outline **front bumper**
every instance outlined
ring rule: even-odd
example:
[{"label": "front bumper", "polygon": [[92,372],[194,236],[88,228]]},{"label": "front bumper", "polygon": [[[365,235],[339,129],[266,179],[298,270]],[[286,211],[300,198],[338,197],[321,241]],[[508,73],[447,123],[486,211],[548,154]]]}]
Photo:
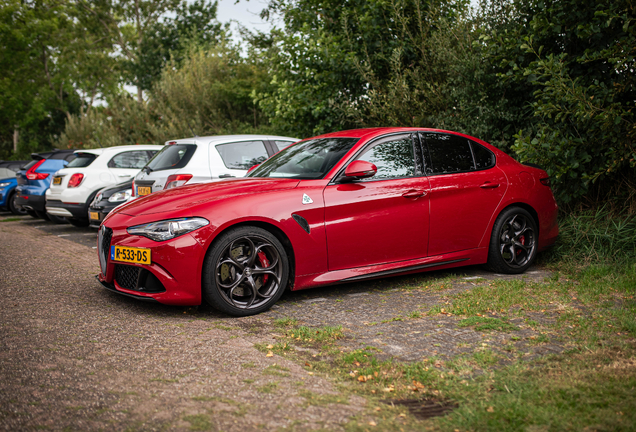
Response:
[{"label": "front bumper", "polygon": [[58,200],[54,200],[46,199],[46,212],[53,215],[63,217],[67,217],[79,219],[87,219],[87,214],[86,205],[83,203],[75,204],[65,203]]},{"label": "front bumper", "polygon": [[45,197],[42,195],[24,195],[18,190],[15,202],[17,206],[30,211],[36,211],[45,212]]},{"label": "front bumper", "polygon": [[[98,238],[98,253],[102,272],[97,276],[101,284],[110,289],[135,298],[154,300],[164,304],[187,306],[200,305],[202,300],[201,283],[202,268],[205,255],[205,248],[191,233],[163,242],[158,242],[139,236],[127,234],[126,228],[137,223],[117,223],[124,221],[128,222],[132,218],[116,213],[106,222],[109,226],[102,225]],[[151,265],[115,261],[111,259],[110,249],[115,245],[127,247],[147,248],[151,250]]]}]

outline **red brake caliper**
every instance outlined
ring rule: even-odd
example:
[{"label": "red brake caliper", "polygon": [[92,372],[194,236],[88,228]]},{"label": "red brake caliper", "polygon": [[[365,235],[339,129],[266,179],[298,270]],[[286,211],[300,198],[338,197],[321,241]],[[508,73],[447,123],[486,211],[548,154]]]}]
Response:
[{"label": "red brake caliper", "polygon": [[[525,246],[525,236],[521,236],[519,239],[520,243]],[[517,256],[518,255],[523,251],[520,249],[518,249],[516,252]]]},{"label": "red brake caliper", "polygon": [[[258,255],[259,260],[262,267],[265,268],[269,266],[269,262],[264,252],[260,251]],[[265,285],[268,279],[268,275],[266,274],[264,275],[263,276],[263,280],[262,284]]]}]

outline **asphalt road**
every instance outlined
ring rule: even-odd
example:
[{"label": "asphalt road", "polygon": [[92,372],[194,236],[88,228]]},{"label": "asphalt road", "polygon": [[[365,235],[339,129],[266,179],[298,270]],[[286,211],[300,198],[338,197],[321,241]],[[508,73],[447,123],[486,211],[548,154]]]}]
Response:
[{"label": "asphalt road", "polygon": [[10,212],[0,211],[0,220],[5,219],[10,219],[19,218],[19,223],[39,230],[44,233],[51,235],[60,237],[78,244],[91,247],[96,249],[97,235],[97,229],[87,227],[85,228],[78,228],[68,223],[62,224],[56,224],[46,220],[33,218],[29,216],[16,216]]}]

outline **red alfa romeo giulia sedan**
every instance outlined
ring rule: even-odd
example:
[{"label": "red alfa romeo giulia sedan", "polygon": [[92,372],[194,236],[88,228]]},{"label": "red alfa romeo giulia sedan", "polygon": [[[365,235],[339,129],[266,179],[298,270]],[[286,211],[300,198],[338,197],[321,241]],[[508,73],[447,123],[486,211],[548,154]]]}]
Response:
[{"label": "red alfa romeo giulia sedan", "polygon": [[336,132],[301,141],[276,154],[249,172],[247,177],[175,188],[143,197],[119,207],[108,215],[99,230],[98,249],[101,272],[98,278],[104,287],[134,298],[175,305],[198,305],[204,300],[217,309],[238,317],[266,311],[278,300],[284,289],[299,290],[324,285],[484,263],[498,273],[521,273],[531,265],[538,252],[552,245],[558,236],[557,208],[545,170],[519,163],[486,142],[460,133],[429,129],[403,128],[375,128]]}]

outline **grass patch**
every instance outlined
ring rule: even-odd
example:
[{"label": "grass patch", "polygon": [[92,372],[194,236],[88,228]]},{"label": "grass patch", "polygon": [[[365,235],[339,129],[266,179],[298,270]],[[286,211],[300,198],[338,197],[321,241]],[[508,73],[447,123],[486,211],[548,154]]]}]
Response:
[{"label": "grass patch", "polygon": [[312,406],[322,406],[330,404],[349,404],[348,398],[340,394],[320,394],[313,392],[305,390],[300,390],[299,395],[306,399],[305,407]]},{"label": "grass patch", "polygon": [[274,320],[274,325],[277,327],[281,328],[292,327],[296,327],[298,324],[298,320],[294,318],[286,317],[285,318],[281,318],[277,319]]},{"label": "grass patch", "polygon": [[278,382],[272,382],[256,388],[258,392],[268,394],[274,392],[278,386]]},{"label": "grass patch", "polygon": [[11,217],[7,218],[0,220],[0,222],[12,222],[21,220],[21,218],[19,217]]},{"label": "grass patch", "polygon": [[476,331],[488,331],[492,330],[501,331],[511,331],[518,330],[519,328],[507,322],[503,319],[487,317],[474,316],[466,319],[461,320],[457,325],[459,327],[470,327],[474,326]]},{"label": "grass patch", "polygon": [[319,343],[333,341],[340,339],[344,337],[342,326],[326,326],[315,328],[301,326],[291,330],[286,331],[286,336],[299,341],[308,342],[317,342]]},{"label": "grass patch", "polygon": [[190,423],[190,430],[195,431],[207,431],[212,429],[212,424],[208,415],[202,414],[192,415],[184,416],[182,419]]}]

